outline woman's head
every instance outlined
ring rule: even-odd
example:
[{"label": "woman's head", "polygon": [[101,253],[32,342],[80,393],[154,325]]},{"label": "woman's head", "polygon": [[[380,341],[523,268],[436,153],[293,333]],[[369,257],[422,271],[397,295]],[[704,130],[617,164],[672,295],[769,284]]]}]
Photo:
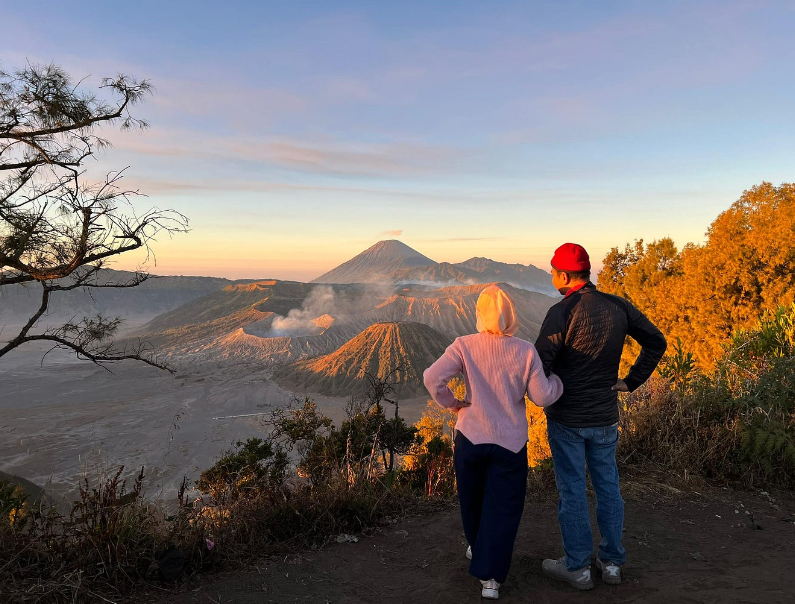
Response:
[{"label": "woman's head", "polygon": [[519,324],[513,300],[506,292],[496,285],[491,285],[481,292],[476,305],[477,327],[478,332],[482,332],[510,336],[518,330]]}]

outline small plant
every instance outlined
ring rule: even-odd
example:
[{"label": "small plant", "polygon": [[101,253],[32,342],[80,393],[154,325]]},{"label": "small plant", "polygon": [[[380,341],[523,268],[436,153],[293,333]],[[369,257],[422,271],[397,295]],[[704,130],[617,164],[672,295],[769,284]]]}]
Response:
[{"label": "small plant", "polygon": [[0,523],[7,521],[9,525],[19,527],[24,521],[27,514],[27,496],[22,487],[5,480],[0,480]]},{"label": "small plant", "polygon": [[661,376],[671,381],[676,388],[684,389],[689,386],[693,377],[696,363],[693,353],[683,350],[682,339],[678,337],[676,343],[673,347],[673,353],[664,357],[657,369]]}]

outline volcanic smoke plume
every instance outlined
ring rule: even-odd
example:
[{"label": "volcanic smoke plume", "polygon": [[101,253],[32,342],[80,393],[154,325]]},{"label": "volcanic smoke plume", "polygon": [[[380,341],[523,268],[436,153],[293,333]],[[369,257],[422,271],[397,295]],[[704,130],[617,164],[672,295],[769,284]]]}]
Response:
[{"label": "volcanic smoke plume", "polygon": [[278,315],[273,319],[268,337],[291,337],[309,335],[316,335],[323,332],[329,325],[319,325],[313,320],[325,314],[329,314],[335,309],[335,294],[332,288],[328,286],[320,286],[313,289],[302,303],[301,307],[290,310],[286,317]]}]

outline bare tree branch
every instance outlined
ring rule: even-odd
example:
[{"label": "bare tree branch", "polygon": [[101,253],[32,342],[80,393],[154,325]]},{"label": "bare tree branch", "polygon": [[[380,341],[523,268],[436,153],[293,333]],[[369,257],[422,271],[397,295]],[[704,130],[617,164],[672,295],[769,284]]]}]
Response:
[{"label": "bare tree branch", "polygon": [[124,75],[102,80],[98,90],[114,97],[114,101],[103,101],[94,93],[82,91],[58,65],[28,65],[12,74],[0,70],[0,172],[7,175],[0,184],[0,287],[37,281],[42,287],[41,301],[19,333],[0,349],[0,357],[26,342],[49,341],[99,365],[125,359],[136,359],[157,367],[169,368],[151,357],[151,350],[143,343],[131,350],[115,350],[111,341],[121,322],[120,318],[88,317],[34,333],[36,326],[48,310],[52,294],[76,289],[121,288],[135,287],[148,278],[146,272],[137,272],[132,278],[119,282],[101,279],[100,272],[106,260],[140,248],[151,254],[150,244],[159,235],[186,232],[188,219],[177,211],[152,208],[140,215],[132,203],[142,193],[121,187],[125,170],[110,173],[97,183],[89,181],[82,165],[97,151],[110,145],[94,131],[102,123],[117,124],[123,129],[134,127],[147,128],[147,122],[132,115],[129,109],[154,90],[148,80],[137,81]]}]

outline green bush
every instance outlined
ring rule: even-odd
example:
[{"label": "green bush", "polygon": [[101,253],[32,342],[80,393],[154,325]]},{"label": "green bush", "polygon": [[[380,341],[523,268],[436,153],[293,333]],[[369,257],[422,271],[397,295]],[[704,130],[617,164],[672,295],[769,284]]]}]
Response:
[{"label": "green bush", "polygon": [[239,441],[235,444],[235,448],[228,451],[210,468],[204,471],[197,482],[199,489],[210,494],[215,503],[225,503],[245,495],[247,491],[257,491],[280,488],[285,480],[289,461],[286,453],[271,441],[255,438],[250,438],[244,442]]}]

